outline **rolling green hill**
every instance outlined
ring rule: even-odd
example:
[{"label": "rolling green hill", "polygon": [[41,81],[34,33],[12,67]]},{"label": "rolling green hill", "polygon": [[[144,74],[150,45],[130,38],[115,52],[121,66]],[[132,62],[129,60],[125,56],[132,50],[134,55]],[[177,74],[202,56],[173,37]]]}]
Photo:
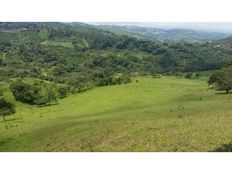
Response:
[{"label": "rolling green hill", "polygon": [[192,43],[197,42],[204,42],[222,39],[231,36],[230,34],[229,34],[213,32],[193,31],[195,30],[177,28],[175,29],[163,29],[151,27],[142,27],[134,25],[128,26],[130,25],[119,26],[121,25],[99,25],[98,27],[104,30],[113,32],[122,35],[127,35],[136,37],[140,38],[144,37],[144,38],[152,40],[156,40],[164,42],[188,42]]},{"label": "rolling green hill", "polygon": [[129,84],[106,87],[95,88],[84,93],[72,95],[64,99],[60,100],[58,105],[54,105],[47,107],[39,107],[27,105],[17,102],[16,114],[7,118],[7,122],[0,121],[0,151],[218,151],[223,150],[223,145],[231,143],[232,134],[231,121],[231,96],[216,92],[208,89],[205,79],[191,80],[180,78],[164,76],[160,78],[152,78],[146,77],[140,78],[136,78]]},{"label": "rolling green hill", "polygon": [[97,27],[81,23],[0,23],[0,100],[1,104],[0,113],[3,119],[0,123],[0,151],[228,151],[232,149],[230,145],[232,136],[231,119],[231,96],[218,92],[209,89],[207,83],[210,73],[231,61],[231,38],[209,42],[197,43],[153,41],[130,33],[118,33],[114,31],[106,31]]},{"label": "rolling green hill", "polygon": [[89,25],[81,23],[0,23],[2,32],[0,32],[0,78],[2,80],[14,77],[32,77],[72,85],[79,83],[88,88],[101,84],[110,85],[113,79],[120,74],[128,78],[134,74],[145,75],[153,75],[166,73],[171,74],[178,72],[188,72],[214,70],[231,61],[231,53],[227,50],[215,49],[215,43],[186,43],[182,42],[174,43],[164,43],[157,41],[153,41],[139,37],[117,34]]}]

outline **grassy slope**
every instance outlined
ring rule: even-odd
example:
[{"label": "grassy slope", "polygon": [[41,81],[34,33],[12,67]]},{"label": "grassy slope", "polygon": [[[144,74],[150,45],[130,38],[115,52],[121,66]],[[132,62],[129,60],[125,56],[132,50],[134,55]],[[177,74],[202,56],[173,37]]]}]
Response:
[{"label": "grassy slope", "polygon": [[9,118],[6,126],[1,120],[0,125],[0,151],[209,151],[214,150],[224,144],[230,143],[232,139],[232,128],[231,124],[232,120],[231,95],[215,94],[215,91],[208,90],[205,80],[196,80],[178,79],[174,77],[164,77],[160,78],[140,78],[138,83],[134,82],[130,84],[98,88],[60,100],[59,105],[55,105],[47,107],[35,107],[17,103],[17,114]]}]

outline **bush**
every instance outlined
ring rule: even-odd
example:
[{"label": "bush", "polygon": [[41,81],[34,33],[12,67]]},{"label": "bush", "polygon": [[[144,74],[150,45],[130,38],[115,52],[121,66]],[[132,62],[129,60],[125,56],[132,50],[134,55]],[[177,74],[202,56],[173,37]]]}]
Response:
[{"label": "bush", "polygon": [[72,86],[72,88],[70,90],[71,93],[78,93],[86,91],[86,90],[91,88],[93,86],[87,86],[89,85],[79,82],[81,81],[74,80],[68,83],[68,84]]},{"label": "bush", "polygon": [[19,101],[24,102],[22,103],[34,104],[35,99],[36,101],[36,96],[40,90],[40,88],[36,86],[34,86],[34,89],[32,85],[25,83],[20,80],[15,81],[17,82],[12,83],[10,87],[13,94],[16,100]]},{"label": "bush", "polygon": [[182,73],[179,71],[175,73],[175,76],[179,78],[182,77]]},{"label": "bush", "polygon": [[4,121],[5,120],[5,116],[10,115],[14,113],[15,113],[15,109],[14,98],[13,99],[12,94],[8,95],[9,93],[9,92],[4,90],[4,89],[0,87],[0,116],[3,116]]},{"label": "bush", "polygon": [[95,81],[96,86],[104,86],[117,85],[125,83],[124,84],[131,82],[131,80],[130,76],[121,74],[120,72],[119,74],[118,74],[114,76],[108,76],[101,78],[97,78]]},{"label": "bush", "polygon": [[56,101],[56,92],[54,88],[48,85],[42,81],[40,82],[35,82],[32,84],[26,83],[20,80],[17,80],[17,81],[11,84],[11,90],[17,101],[20,101],[24,103],[31,104],[40,105],[44,105],[51,104],[51,102]]},{"label": "bush", "polygon": [[232,74],[232,65],[228,66],[223,67],[221,70],[219,70],[210,76],[209,81],[208,79],[208,84],[215,88],[217,90],[222,91],[226,91],[226,94],[228,94],[231,89],[232,91],[232,78],[231,80]]},{"label": "bush", "polygon": [[6,99],[2,97],[0,97],[0,115],[4,116],[13,114],[14,112],[15,114],[15,107],[14,103],[9,101]]},{"label": "bush", "polygon": [[192,75],[194,74],[190,73],[187,73],[185,76],[185,78],[190,79],[192,79]]},{"label": "bush", "polygon": [[186,74],[185,77],[185,78],[190,79],[194,79],[199,78],[200,74],[198,73],[192,73],[190,72]]},{"label": "bush", "polygon": [[61,86],[63,87],[59,87],[58,90],[58,91],[60,98],[63,98],[67,96],[70,90],[70,88],[69,87]]},{"label": "bush", "polygon": [[53,102],[56,102],[57,100],[56,94],[55,91],[51,90],[46,91],[48,92],[42,92],[36,97],[38,98],[35,98],[34,104],[39,105],[49,105]]}]

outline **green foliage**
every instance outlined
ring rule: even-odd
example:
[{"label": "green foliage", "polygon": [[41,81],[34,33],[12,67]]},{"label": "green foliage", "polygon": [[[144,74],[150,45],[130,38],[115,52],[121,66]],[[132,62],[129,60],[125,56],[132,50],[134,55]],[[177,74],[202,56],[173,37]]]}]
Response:
[{"label": "green foliage", "polygon": [[57,96],[55,88],[52,86],[48,85],[42,81],[39,83],[34,83],[33,87],[34,87],[35,90],[39,90],[38,91],[34,99],[34,100],[33,104],[40,105],[49,105],[53,102],[57,102]]},{"label": "green foliage", "polygon": [[15,113],[15,105],[13,103],[2,97],[0,97],[0,116],[3,116],[10,115],[14,113]]},{"label": "green foliage", "polygon": [[10,115],[15,113],[15,107],[14,100],[10,94],[6,87],[3,86],[5,85],[1,83],[0,90],[0,116],[3,116],[4,119],[4,116]]},{"label": "green foliage", "polygon": [[90,48],[89,47],[89,46],[86,40],[80,39],[78,40],[74,39],[76,40],[72,41],[72,44],[75,50],[78,51],[85,51]]},{"label": "green foliage", "polygon": [[[231,105],[229,96],[223,95],[215,95],[212,91],[208,90],[205,81],[197,79],[197,71],[216,69],[231,60],[231,54],[229,40],[221,41],[222,47],[215,47],[215,43],[165,43],[143,39],[142,37],[132,37],[99,30],[93,27],[81,24],[43,23],[0,23],[1,30],[5,31],[0,33],[0,79],[6,81],[13,78],[10,88],[17,101],[17,112],[10,131],[6,134],[0,123],[0,136],[1,142],[0,151],[114,151],[207,151],[212,150],[220,144],[231,141]],[[210,78],[209,84],[215,85],[219,90],[230,90],[231,67],[224,69]],[[0,104],[3,115],[14,113],[14,106],[10,99],[12,94],[9,90],[0,96]],[[94,89],[85,93],[73,95],[59,101],[59,105],[38,108],[32,105],[48,105],[56,102],[57,98],[64,98],[70,93],[77,93],[90,89]],[[131,81],[132,74],[136,76],[136,81],[129,84],[117,86]],[[184,74],[193,80],[181,79],[179,74]],[[176,74],[179,78],[159,75],[164,73],[170,75]],[[148,75],[154,78],[138,78],[142,75]],[[24,77],[23,80],[15,80],[15,78]],[[101,88],[93,88],[95,86],[106,86]],[[30,106],[23,103],[31,104]]]},{"label": "green foliage", "polygon": [[208,32],[196,31],[185,29],[168,29],[170,30],[151,27],[140,27],[135,25],[133,26],[120,26],[114,25],[116,26],[100,26],[98,27],[106,31],[110,31],[116,33],[120,35],[127,35],[142,38],[142,37],[153,40],[159,40],[167,44],[166,42],[187,42],[191,43],[198,42],[202,42],[214,40],[223,38],[228,36],[227,34],[223,33],[212,33]]},{"label": "green foliage", "polygon": [[[210,70],[219,68],[231,59],[230,44],[230,39],[209,43],[187,43],[183,42],[173,43],[166,43],[144,39],[143,37],[133,37],[133,35],[118,35],[112,32],[101,30],[96,27],[78,23],[0,23],[0,29],[6,32],[0,32],[0,78],[5,79],[23,77],[31,77],[62,84],[72,85],[72,93],[85,91],[95,86],[102,86],[119,84],[129,82],[132,74],[153,76],[157,74],[174,74]],[[24,99],[29,103],[33,103],[34,90],[28,86],[28,99]],[[116,79],[117,74],[122,74],[122,77]],[[223,47],[216,48],[219,43]],[[195,78],[197,74],[190,78]]]},{"label": "green foliage", "polygon": [[199,73],[194,73],[190,72],[186,74],[185,77],[185,78],[190,79],[198,78],[200,75]]},{"label": "green foliage", "polygon": [[208,84],[217,89],[218,90],[222,91],[226,91],[227,95],[232,88],[232,64],[230,64],[226,66],[216,72],[212,75],[210,77],[208,81]]},{"label": "green foliage", "polygon": [[178,72],[175,73],[175,76],[179,78],[183,76],[183,74],[182,73],[178,71]]},{"label": "green foliage", "polygon": [[24,82],[21,80],[16,80],[16,81],[11,83],[11,90],[17,101],[20,101],[24,103],[38,105],[45,105],[49,104],[50,105],[52,101],[56,102],[57,100],[57,94],[54,87],[51,86],[42,81],[38,82],[35,82],[32,84]]},{"label": "green foliage", "polygon": [[[172,74],[176,72],[191,72],[216,69],[230,60],[231,53],[227,50],[223,49],[215,49],[215,43],[171,43],[165,44],[160,42],[143,39],[142,37],[134,37],[123,35],[117,35],[111,32],[101,30],[91,26],[75,23],[71,24],[55,23],[0,23],[1,29],[9,32],[0,32],[0,75],[2,78],[19,77],[33,77],[60,83],[71,84],[80,83],[86,89],[93,87],[95,82],[102,81],[108,81],[117,73],[127,74],[152,75],[164,73]],[[18,29],[17,32],[9,33],[13,29]],[[104,82],[101,84],[109,84],[112,82]],[[223,42],[229,42],[227,39]]]},{"label": "green foliage", "polygon": [[41,89],[36,86],[33,87],[32,85],[25,83],[19,80],[17,80],[17,81],[11,84],[11,90],[16,100],[19,101],[30,104],[34,104],[34,103],[36,96],[40,90]]},{"label": "green foliage", "polygon": [[131,82],[131,78],[127,75],[119,74],[116,75],[103,77],[101,78],[97,78],[95,83],[96,83],[97,86],[104,86],[117,85],[125,83],[124,84]]},{"label": "green foliage", "polygon": [[187,73],[185,76],[185,78],[190,79],[192,79],[193,75],[193,73]]},{"label": "green foliage", "polygon": [[70,87],[64,86],[62,86],[58,88],[58,92],[60,96],[60,98],[64,98],[67,97],[70,91]]}]

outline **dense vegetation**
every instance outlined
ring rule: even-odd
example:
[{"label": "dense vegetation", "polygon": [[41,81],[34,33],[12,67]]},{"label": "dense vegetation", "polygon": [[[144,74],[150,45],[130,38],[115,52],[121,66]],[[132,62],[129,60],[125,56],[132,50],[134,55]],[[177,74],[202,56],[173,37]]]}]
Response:
[{"label": "dense vegetation", "polygon": [[89,25],[78,23],[1,23],[0,42],[0,78],[7,79],[14,77],[32,77],[67,84],[75,87],[79,91],[83,91],[97,85],[110,85],[130,82],[130,77],[134,75],[154,75],[162,73],[167,73],[172,74],[176,72],[182,72],[208,70],[215,69],[221,66],[230,60],[230,52],[227,50],[222,50],[218,47],[215,48],[215,44],[207,43],[202,44],[194,43],[180,43],[172,44],[156,42],[124,35],[119,36],[113,33],[97,29]]},{"label": "dense vegetation", "polygon": [[218,90],[226,91],[227,95],[231,89],[232,91],[232,63],[230,63],[214,73],[212,76],[210,76],[208,83],[210,85],[214,88],[216,88]]},{"label": "dense vegetation", "polygon": [[231,36],[231,34],[220,33],[214,32],[209,32],[197,31],[186,29],[177,28],[175,29],[163,29],[151,27],[141,27],[134,25],[120,25],[122,26],[115,25],[111,25],[107,24],[109,25],[103,25],[97,26],[100,28],[104,30],[114,32],[120,35],[127,35],[134,36],[139,38],[143,37],[147,39],[154,40],[158,40],[168,42],[191,42],[189,43],[198,42],[203,42],[217,40],[225,38]]},{"label": "dense vegetation", "polygon": [[42,81],[40,83],[36,82],[35,82],[32,84],[26,83],[22,81],[18,80],[11,84],[11,90],[16,100],[24,103],[40,105],[44,105],[49,104],[54,101],[56,101],[56,94],[55,90],[48,85]]},{"label": "dense vegetation", "polygon": [[5,120],[5,116],[7,116],[15,113],[15,105],[14,96],[13,98],[12,94],[6,84],[2,83],[0,83],[0,116],[4,117],[3,118],[3,120]]},{"label": "dense vegetation", "polygon": [[[175,74],[180,74],[187,71],[186,78],[192,78],[193,72],[211,70],[217,69],[231,60],[232,39],[230,38],[213,42],[197,43],[184,43],[186,42],[171,43],[147,40],[142,37],[134,37],[133,32],[129,35],[122,35],[104,30],[82,23],[7,23],[1,22],[0,27],[0,65],[0,80],[7,81],[12,78],[34,78],[68,85],[71,89],[59,89],[64,98],[69,93],[81,92],[96,86],[103,86],[127,83],[131,81],[131,77],[140,75]],[[54,90],[47,87],[42,83],[27,84],[17,81],[16,85],[11,85],[11,89],[17,100],[32,104],[46,104],[56,100]],[[19,94],[22,91],[27,91],[27,95]],[[43,100],[38,99],[43,97]],[[49,91],[48,93],[42,91]]]}]

